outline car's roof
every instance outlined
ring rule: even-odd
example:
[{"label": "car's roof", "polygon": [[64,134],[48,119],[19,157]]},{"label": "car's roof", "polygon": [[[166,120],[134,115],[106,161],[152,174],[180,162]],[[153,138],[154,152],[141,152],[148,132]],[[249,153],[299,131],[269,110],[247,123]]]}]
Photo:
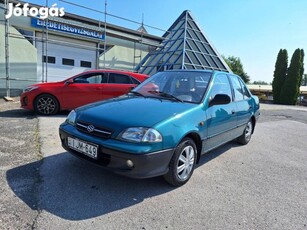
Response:
[{"label": "car's roof", "polygon": [[133,74],[140,75],[148,76],[148,75],[135,72],[124,70],[108,69],[94,69],[92,70],[85,71],[82,73],[95,73],[106,72],[119,73],[126,74],[124,73],[129,74],[135,75]]},{"label": "car's roof", "polygon": [[163,72],[206,72],[211,73],[214,71],[212,70],[202,70],[196,69],[198,70],[186,69],[174,69],[172,70],[166,70]]},{"label": "car's roof", "polygon": [[206,73],[221,73],[229,75],[237,76],[240,77],[240,76],[233,73],[223,71],[213,70],[203,70],[195,69],[197,70],[191,69],[179,69],[175,70],[166,70],[162,72],[191,72]]},{"label": "car's roof", "polygon": [[175,70],[167,70],[164,72],[192,72],[207,73],[213,73],[218,72],[222,73],[231,74],[228,72],[213,70],[206,70],[194,69],[196,70],[192,69],[179,69]]}]

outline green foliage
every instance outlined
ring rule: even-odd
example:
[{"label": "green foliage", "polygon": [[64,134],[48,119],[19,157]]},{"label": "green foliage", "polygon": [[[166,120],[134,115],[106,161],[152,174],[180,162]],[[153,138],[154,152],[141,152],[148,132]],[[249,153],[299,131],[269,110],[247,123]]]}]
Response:
[{"label": "green foliage", "polygon": [[286,79],[282,87],[281,92],[280,98],[282,104],[294,105],[296,104],[299,93],[299,89],[302,79],[302,77],[304,69],[303,64],[304,66],[303,59],[304,55],[304,51],[300,49],[296,49],[291,59],[290,67],[289,67]]},{"label": "green foliage", "polygon": [[250,78],[244,70],[243,68],[243,64],[241,62],[240,58],[232,56],[227,57],[227,58],[224,56],[222,56],[226,63],[233,72],[235,74],[239,75],[245,83],[249,83],[250,79]]},{"label": "green foliage", "polygon": [[301,84],[303,86],[307,86],[307,74],[304,74],[302,79]]},{"label": "green foliage", "polygon": [[301,77],[299,81],[299,85],[301,85],[304,75],[304,51],[305,50],[301,49],[301,66],[300,77]]},{"label": "green foliage", "polygon": [[279,53],[278,54],[275,66],[275,69],[273,77],[272,88],[274,103],[281,103],[281,91],[283,86],[286,79],[287,74],[288,62],[288,54],[286,49],[280,49]]}]

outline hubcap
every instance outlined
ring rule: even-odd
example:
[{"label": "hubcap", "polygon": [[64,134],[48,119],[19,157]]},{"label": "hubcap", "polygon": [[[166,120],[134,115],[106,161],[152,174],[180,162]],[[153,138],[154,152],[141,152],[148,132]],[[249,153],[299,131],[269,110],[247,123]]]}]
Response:
[{"label": "hubcap", "polygon": [[194,158],[195,152],[192,146],[186,146],[182,151],[179,157],[177,168],[177,172],[178,176],[181,180],[185,180],[189,177],[194,165]]},{"label": "hubcap", "polygon": [[45,114],[50,114],[55,111],[56,106],[55,102],[52,98],[46,97],[42,97],[44,98],[40,98],[37,102],[37,108],[40,113]]},{"label": "hubcap", "polygon": [[246,127],[245,133],[245,137],[246,141],[249,141],[251,137],[252,133],[252,123],[250,122],[249,121]]}]

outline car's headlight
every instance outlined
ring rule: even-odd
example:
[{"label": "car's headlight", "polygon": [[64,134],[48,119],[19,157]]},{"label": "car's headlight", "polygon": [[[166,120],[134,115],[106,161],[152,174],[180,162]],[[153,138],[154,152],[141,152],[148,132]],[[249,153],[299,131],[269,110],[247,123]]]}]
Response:
[{"label": "car's headlight", "polygon": [[30,91],[40,88],[37,86],[28,86],[30,87],[26,87],[23,91],[25,93],[26,92],[30,92]]},{"label": "car's headlight", "polygon": [[76,115],[76,113],[73,109],[69,114],[66,119],[66,122],[72,125],[75,125]]},{"label": "car's headlight", "polygon": [[162,135],[156,130],[152,128],[138,127],[127,128],[121,135],[121,138],[127,140],[137,142],[151,142],[149,143],[156,142],[161,142],[162,140]]}]

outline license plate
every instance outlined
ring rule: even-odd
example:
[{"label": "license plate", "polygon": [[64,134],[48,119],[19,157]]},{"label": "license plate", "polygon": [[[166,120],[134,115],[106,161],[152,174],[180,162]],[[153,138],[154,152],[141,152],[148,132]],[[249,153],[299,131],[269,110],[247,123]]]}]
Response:
[{"label": "license plate", "polygon": [[68,138],[68,146],[72,149],[73,149],[90,157],[94,159],[97,159],[98,146],[93,144],[76,139],[69,137]]}]

